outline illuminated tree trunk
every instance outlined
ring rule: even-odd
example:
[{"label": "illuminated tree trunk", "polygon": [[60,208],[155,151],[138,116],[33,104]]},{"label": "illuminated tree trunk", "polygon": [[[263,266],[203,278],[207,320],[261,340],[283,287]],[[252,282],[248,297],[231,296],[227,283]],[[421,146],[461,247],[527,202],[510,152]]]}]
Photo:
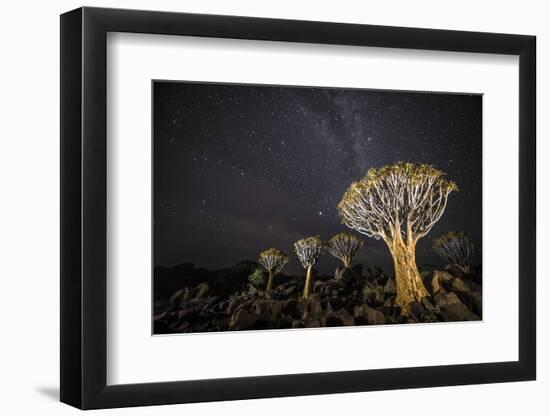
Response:
[{"label": "illuminated tree trunk", "polygon": [[312,265],[309,265],[307,269],[306,277],[306,281],[304,287],[303,294],[303,298],[309,298],[310,292],[311,283],[312,269]]},{"label": "illuminated tree trunk", "polygon": [[268,273],[268,281],[267,285],[266,290],[267,291],[271,290],[273,285],[274,274],[272,270],[269,270]]},{"label": "illuminated tree trunk", "polygon": [[349,257],[345,257],[343,258],[344,268],[347,269],[350,267],[351,261]]},{"label": "illuminated tree trunk", "polygon": [[419,302],[425,297],[429,295],[422,281],[416,264],[415,255],[415,249],[416,243],[410,239],[405,242],[398,232],[397,236],[389,246],[394,262],[395,273],[397,290],[397,294],[395,304],[401,307],[402,316],[408,316],[411,302]]}]

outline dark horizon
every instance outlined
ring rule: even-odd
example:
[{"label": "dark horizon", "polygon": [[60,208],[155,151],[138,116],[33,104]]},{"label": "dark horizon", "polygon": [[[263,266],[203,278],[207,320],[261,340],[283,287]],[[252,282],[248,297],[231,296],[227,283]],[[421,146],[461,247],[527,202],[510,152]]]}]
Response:
[{"label": "dark horizon", "polygon": [[[464,231],[475,246],[472,265],[481,264],[482,230],[482,97],[477,95],[328,88],[292,87],[155,81],[153,90],[154,118],[153,136],[154,156],[154,265],[168,267],[188,262],[210,270],[226,268],[245,260],[255,261],[259,252],[271,247],[284,250],[292,259],[283,272],[294,275],[303,271],[292,250],[293,242],[306,236],[319,235],[325,240],[342,231],[354,233],[366,242],[354,263],[378,266],[391,274],[393,266],[391,255],[383,242],[358,234],[340,223],[336,207],[347,187],[364,176],[368,169],[402,161],[431,163],[458,184],[459,192],[451,194],[443,217],[417,246],[417,264],[445,264],[431,249],[432,239],[450,230]],[[331,274],[340,262],[326,253],[315,267],[323,274]]]}]

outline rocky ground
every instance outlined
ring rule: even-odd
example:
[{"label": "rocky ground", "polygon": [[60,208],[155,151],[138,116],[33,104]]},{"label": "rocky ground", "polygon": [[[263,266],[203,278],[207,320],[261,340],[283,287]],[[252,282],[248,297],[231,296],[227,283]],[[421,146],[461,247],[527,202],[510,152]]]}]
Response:
[{"label": "rocky ground", "polygon": [[361,264],[346,270],[337,270],[334,276],[316,276],[314,280],[313,293],[308,300],[301,298],[305,277],[287,276],[283,274],[276,275],[274,289],[264,292],[265,279],[254,262],[242,262],[231,268],[215,271],[194,268],[191,263],[172,268],[155,268],[154,334],[295,328],[440,322],[481,320],[482,314],[481,268],[474,269],[471,274],[465,274],[451,266],[439,270],[432,267],[421,268],[421,275],[431,296],[411,306],[411,314],[407,317],[401,316],[399,307],[394,306],[396,291],[395,279],[375,267],[363,268]]}]

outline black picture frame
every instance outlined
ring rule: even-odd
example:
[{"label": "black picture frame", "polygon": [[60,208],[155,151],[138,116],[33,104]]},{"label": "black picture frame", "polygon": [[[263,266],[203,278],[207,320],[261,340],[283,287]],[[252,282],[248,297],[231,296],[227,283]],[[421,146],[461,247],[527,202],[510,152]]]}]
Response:
[{"label": "black picture frame", "polygon": [[[536,147],[535,143],[536,73],[536,38],[531,36],[273,19],[95,8],[84,7],[61,15],[61,369],[61,401],[81,409],[89,409],[321,394],[534,380],[536,376]],[[266,376],[119,385],[107,385],[107,300],[106,248],[107,241],[106,102],[106,42],[108,32],[122,32],[278,41],[515,55],[519,56],[519,321],[519,361],[506,362]]]}]

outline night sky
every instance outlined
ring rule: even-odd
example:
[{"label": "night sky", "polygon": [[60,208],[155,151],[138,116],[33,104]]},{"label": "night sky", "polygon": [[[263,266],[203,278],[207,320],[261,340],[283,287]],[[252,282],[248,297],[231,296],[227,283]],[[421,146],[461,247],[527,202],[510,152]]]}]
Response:
[{"label": "night sky", "polygon": [[[256,260],[259,252],[271,247],[280,248],[292,257],[285,270],[288,274],[303,271],[292,250],[293,241],[316,234],[326,240],[336,233],[350,230],[340,222],[336,207],[349,184],[363,177],[369,168],[404,161],[429,163],[448,174],[458,185],[460,191],[451,194],[443,217],[417,247],[417,264],[443,264],[431,249],[432,239],[449,230],[464,231],[475,246],[473,264],[481,264],[482,208],[482,96],[476,95],[418,93],[332,88],[314,88],[173,82],[155,82],[153,87],[154,121],[154,262],[156,266],[172,266],[187,262],[212,270],[231,266],[242,260]],[[354,262],[377,265],[391,273],[393,264],[388,249],[382,241],[362,236],[366,244]],[[326,253],[315,267],[324,273],[332,273],[339,262]]]}]

